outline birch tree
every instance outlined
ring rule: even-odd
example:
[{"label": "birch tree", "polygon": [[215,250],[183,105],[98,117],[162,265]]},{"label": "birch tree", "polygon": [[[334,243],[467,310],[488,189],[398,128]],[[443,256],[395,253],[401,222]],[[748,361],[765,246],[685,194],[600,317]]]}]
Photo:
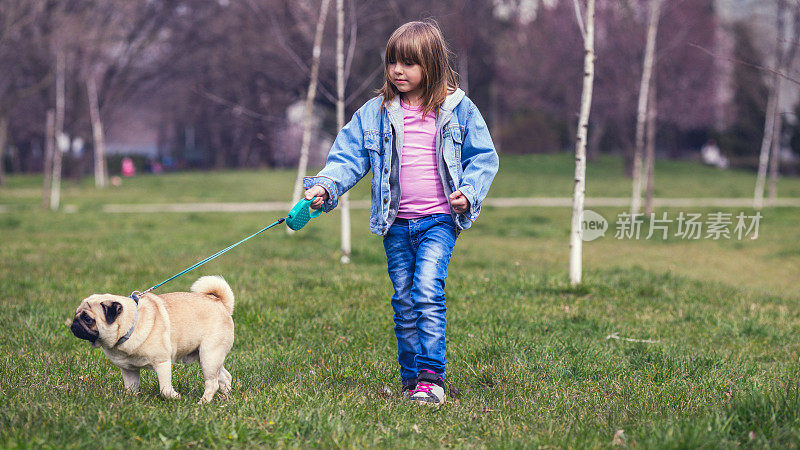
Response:
[{"label": "birch tree", "polygon": [[[776,106],[771,142],[771,150],[769,160],[768,193],[768,198],[771,204],[777,197],[777,183],[779,176],[780,154],[782,130],[782,114],[780,108],[780,102],[783,78],[781,75],[776,78],[776,84],[775,88],[776,96],[775,106]],[[785,74],[792,68],[797,51],[798,43],[800,40],[800,5],[794,5],[792,32],[794,38],[785,46],[781,43],[782,38],[779,34],[778,41],[779,50],[783,53],[782,64],[778,69],[779,72]]]},{"label": "birch tree", "polygon": [[656,92],[657,84],[654,82],[649,91],[648,110],[646,128],[646,140],[644,164],[645,178],[645,214],[648,216],[654,212],[653,204],[654,182],[655,148],[655,139],[657,111],[657,99]]},{"label": "birch tree", "polygon": [[582,223],[585,192],[586,148],[589,115],[591,106],[594,75],[595,54],[594,49],[594,34],[595,0],[587,0],[585,20],[584,19],[579,1],[573,0],[577,19],[584,42],[584,73],[575,154],[575,171],[573,205],[570,241],[570,282],[573,286],[581,283],[582,265]]},{"label": "birch tree", "polygon": [[650,3],[646,42],[642,74],[640,84],[638,104],[634,155],[633,162],[633,187],[631,205],[631,215],[639,214],[641,203],[642,179],[642,164],[645,142],[645,128],[647,119],[649,92],[652,79],[652,72],[654,61],[656,38],[661,6],[661,0],[651,0]]},{"label": "birch tree", "polygon": [[0,186],[5,185],[5,176],[4,155],[4,151],[8,141],[8,117],[4,114],[0,114]]},{"label": "birch tree", "polygon": [[331,0],[322,0],[321,4],[319,17],[316,26],[313,49],[311,75],[308,88],[304,112],[304,123],[301,147],[300,157],[295,188],[292,200],[292,204],[296,204],[300,199],[302,193],[303,179],[306,173],[308,162],[308,156],[311,134],[311,125],[314,101],[316,94],[318,80],[322,40],[328,8]]},{"label": "birch tree", "polygon": [[[95,187],[104,188],[108,181],[104,124],[103,118],[109,116],[113,110],[126,102],[140,89],[149,83],[155,84],[168,70],[160,70],[159,66],[174,63],[176,58],[170,58],[171,50],[157,51],[168,48],[166,44],[174,25],[172,21],[181,16],[177,2],[126,2],[122,0],[106,0],[82,11],[64,12],[61,27],[70,26],[69,38],[75,48],[74,58],[79,69],[76,76],[83,81],[87,95],[89,115],[93,139]],[[143,59],[151,60],[151,65],[141,65]]]},{"label": "birch tree", "polygon": [[763,205],[764,190],[776,116],[778,112],[779,96],[779,78],[778,74],[783,62],[783,48],[782,41],[784,34],[784,15],[786,7],[786,0],[778,0],[777,6],[776,23],[776,31],[775,70],[770,74],[769,91],[764,128],[759,156],[759,162],[756,183],[754,192],[753,207],[759,210]]},{"label": "birch tree", "polygon": [[50,210],[58,210],[60,203],[62,160],[62,143],[64,131],[65,111],[65,87],[66,67],[65,56],[63,50],[58,50],[56,57],[56,103],[54,125],[54,143],[52,163],[52,170],[50,200]]},{"label": "birch tree", "polygon": [[52,176],[53,157],[55,150],[55,113],[53,109],[48,109],[46,115],[46,121],[44,149],[43,185],[42,206],[44,210],[50,207]]},{"label": "birch tree", "polygon": [[[336,104],[337,126],[337,130],[341,130],[345,124],[345,94],[344,55],[344,9],[343,0],[336,0],[337,24],[336,60],[337,100]],[[351,249],[351,233],[350,212],[349,191],[340,198],[341,226],[341,262],[346,264],[350,262]]]},{"label": "birch tree", "polygon": [[96,83],[93,76],[87,76],[86,86],[89,105],[91,124],[93,134],[94,154],[94,168],[95,186],[102,188],[106,186],[108,177],[105,154],[105,136],[103,124],[101,118]]}]

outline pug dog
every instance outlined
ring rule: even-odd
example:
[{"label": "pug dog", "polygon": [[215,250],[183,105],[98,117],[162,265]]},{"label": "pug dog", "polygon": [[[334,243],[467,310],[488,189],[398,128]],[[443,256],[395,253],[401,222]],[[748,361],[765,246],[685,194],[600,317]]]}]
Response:
[{"label": "pug dog", "polygon": [[89,341],[94,348],[100,347],[112,363],[121,369],[125,388],[132,392],[138,392],[142,367],[156,371],[161,395],[168,399],[180,399],[180,394],[173,389],[171,375],[172,365],[179,360],[185,363],[199,361],[205,382],[203,395],[199,403],[209,403],[218,390],[227,395],[231,388],[232,376],[222,365],[234,342],[234,323],[232,317],[234,305],[234,295],[228,283],[221,276],[203,276],[191,286],[190,292],[177,292],[157,295],[152,293],[142,295],[137,305],[133,298],[109,294],[95,294],[83,300],[77,309],[70,329],[76,337]]}]

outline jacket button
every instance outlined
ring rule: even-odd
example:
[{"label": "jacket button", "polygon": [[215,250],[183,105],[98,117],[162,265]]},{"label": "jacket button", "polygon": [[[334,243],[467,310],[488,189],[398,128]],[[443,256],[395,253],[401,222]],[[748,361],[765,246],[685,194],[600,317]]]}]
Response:
[{"label": "jacket button", "polygon": [[386,167],[384,170],[384,174],[388,174],[389,172],[389,171]]},{"label": "jacket button", "polygon": [[384,204],[386,204],[388,201],[388,199],[386,198],[383,199]]},{"label": "jacket button", "polygon": [[387,136],[384,137],[384,142],[388,142],[389,141],[389,137]]}]

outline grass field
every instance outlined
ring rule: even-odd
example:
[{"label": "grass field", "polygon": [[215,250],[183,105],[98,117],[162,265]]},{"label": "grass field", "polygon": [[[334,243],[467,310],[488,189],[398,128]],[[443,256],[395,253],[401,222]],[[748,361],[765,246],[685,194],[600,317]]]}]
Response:
[{"label": "grass field", "polygon": [[[1,188],[0,245],[0,447],[245,446],[400,447],[609,447],[617,443],[644,448],[797,447],[800,442],[800,309],[800,232],[800,209],[765,208],[758,239],[643,240],[615,239],[612,228],[604,238],[584,244],[584,285],[571,289],[566,280],[570,210],[551,208],[507,209],[486,208],[474,228],[459,237],[448,276],[448,374],[462,397],[434,411],[401,401],[385,258],[380,239],[367,233],[367,211],[355,211],[352,264],[338,264],[338,213],[321,217],[293,236],[274,229],[159,290],[185,290],[201,274],[222,274],[236,292],[236,342],[226,365],[234,376],[234,391],[206,406],[195,405],[203,390],[198,365],[174,367],[173,380],[182,400],[161,400],[154,373],[144,371],[140,395],[125,394],[119,372],[101,353],[75,338],[64,324],[84,296],[97,292],[127,293],[143,289],[276,220],[272,213],[102,214],[104,203],[286,200],[293,176],[290,170],[175,174],[126,180],[122,187],[95,192],[89,181],[65,187],[63,201],[78,213],[40,212],[38,177],[11,177],[8,187]],[[492,197],[570,196],[572,169],[568,156],[504,157]],[[662,163],[657,170],[658,195],[672,197],[735,197],[751,195],[753,174],[718,171],[685,163]],[[618,161],[609,157],[589,167],[587,196],[625,196],[630,188]],[[782,197],[800,196],[800,179],[784,179],[780,186]],[[737,214],[741,209],[697,208],[683,212]],[[621,210],[601,207],[598,211],[611,221]],[[622,338],[657,341],[651,344],[606,338],[614,333]],[[356,188],[354,198],[366,198],[367,185]],[[668,209],[671,218],[683,210]]]}]

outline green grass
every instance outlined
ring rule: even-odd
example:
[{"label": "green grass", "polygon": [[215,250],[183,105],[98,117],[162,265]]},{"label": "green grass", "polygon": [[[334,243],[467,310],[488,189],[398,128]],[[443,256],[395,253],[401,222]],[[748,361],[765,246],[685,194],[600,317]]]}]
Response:
[{"label": "green grass", "polygon": [[[401,401],[385,258],[380,239],[367,233],[367,211],[354,211],[353,263],[338,264],[338,213],[323,216],[292,236],[274,229],[160,289],[185,290],[201,274],[223,274],[236,292],[236,342],[226,365],[234,376],[234,391],[206,406],[195,405],[203,390],[198,365],[176,365],[172,378],[182,400],[162,401],[153,372],[144,371],[140,395],[125,394],[120,375],[100,351],[73,337],[65,325],[82,298],[96,292],[126,293],[149,286],[273,221],[278,214],[102,214],[102,203],[189,201],[258,201],[287,199],[292,172],[245,172],[176,174],[127,180],[121,188],[98,192],[85,184],[65,190],[64,203],[78,205],[79,214],[39,212],[36,177],[10,177],[10,187],[0,189],[0,204],[11,205],[11,213],[0,214],[0,301],[3,326],[0,330],[0,447],[305,446],[336,447],[611,447],[616,432],[627,445],[645,448],[797,447],[800,440],[799,356],[800,210],[785,208],[765,209],[758,240],[616,240],[612,234],[584,245],[584,284],[574,289],[566,281],[569,211],[562,209],[486,209],[473,228],[459,238],[448,275],[448,374],[463,396],[436,410],[416,407]],[[571,174],[566,156],[506,157],[493,196],[568,196]],[[665,162],[661,176],[669,197],[747,196],[752,175]],[[607,158],[589,169],[589,196],[626,195],[628,183],[616,161]],[[800,192],[796,179],[785,179],[780,186],[786,197]],[[657,340],[653,345],[605,338],[613,333],[626,338]],[[611,219],[621,210],[601,208],[597,211]],[[365,185],[354,196],[365,198]],[[686,210],[707,213],[717,209]]]},{"label": "green grass", "polygon": [[[296,170],[244,170],[246,171],[187,172],[156,176],[146,175],[123,180],[123,187],[98,190],[91,189],[94,180],[85,177],[79,184],[72,180],[65,180],[62,195],[63,203],[76,206],[82,211],[98,210],[100,203],[161,203],[206,201],[211,202],[247,202],[284,201],[291,196]],[[492,186],[491,195],[495,197],[572,197],[574,160],[567,154],[528,156],[501,156],[499,174]],[[754,173],[745,171],[724,171],[694,163],[670,161],[659,161],[655,173],[656,187],[653,194],[657,197],[752,197],[755,182]],[[632,188],[630,180],[623,176],[622,160],[608,155],[588,163],[586,197],[628,197]],[[14,176],[9,179],[8,188],[0,188],[0,205],[14,206],[15,210],[37,207],[40,203],[42,179],[38,176]],[[780,179],[779,192],[781,197],[800,197],[800,178]],[[361,182],[351,192],[354,199],[369,199],[369,182]]]}]

